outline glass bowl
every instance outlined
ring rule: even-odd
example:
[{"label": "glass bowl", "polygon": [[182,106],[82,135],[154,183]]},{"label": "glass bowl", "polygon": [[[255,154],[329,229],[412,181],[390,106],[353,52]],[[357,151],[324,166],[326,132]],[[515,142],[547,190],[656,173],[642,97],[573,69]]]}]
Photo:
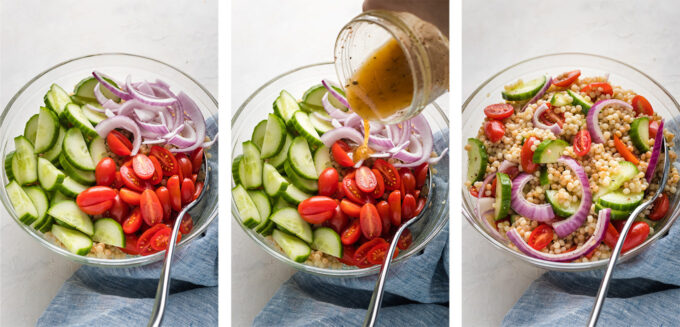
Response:
[{"label": "glass bowl", "polygon": [[[178,69],[157,60],[136,55],[117,53],[107,53],[84,56],[60,63],[39,74],[22,87],[11,99],[0,116],[0,151],[2,158],[14,148],[14,137],[23,134],[24,127],[29,118],[38,111],[39,107],[44,105],[43,98],[52,83],[56,83],[69,91],[81,80],[90,75],[94,69],[122,79],[129,74],[136,79],[146,79],[152,81],[158,78],[168,83],[173,91],[183,91],[197,103],[207,121],[207,135],[212,139],[217,133],[217,116],[218,110],[217,101],[202,85]],[[163,259],[165,251],[146,256],[128,256],[123,259],[104,259],[76,255],[53,243],[41,233],[20,222],[9,200],[6,190],[3,186],[0,191],[0,199],[16,223],[28,234],[53,252],[82,264],[107,267],[120,267],[146,265]],[[205,183],[204,192],[208,192],[201,202],[189,212],[194,220],[194,226],[189,235],[184,236],[178,245],[180,248],[189,243],[204,231],[217,215],[218,209],[218,200],[217,147],[215,143],[206,153],[209,154],[208,165],[210,170],[209,179]],[[1,185],[5,185],[9,182],[2,164]]]},{"label": "glass bowl", "polygon": [[[666,119],[665,127],[677,135],[680,130],[678,122],[670,120],[680,114],[680,106],[668,91],[646,74],[631,66],[622,62],[602,56],[579,53],[559,53],[540,56],[522,61],[499,72],[486,81],[471,94],[463,105],[463,143],[470,137],[475,137],[484,119],[483,108],[491,104],[503,101],[501,95],[504,85],[510,84],[518,79],[529,80],[544,74],[554,77],[564,72],[576,69],[582,70],[581,76],[601,76],[608,74],[612,84],[621,86],[625,89],[630,89],[645,96],[650,102],[655,112]],[[498,239],[490,234],[486,226],[482,225],[476,215],[476,199],[462,186],[463,214],[468,222],[492,244],[503,251],[538,267],[551,270],[572,271],[590,270],[605,267],[609,260],[605,259],[591,262],[573,263],[556,263],[530,257],[509,247],[508,239]],[[672,200],[669,214],[656,225],[654,234],[641,244],[619,257],[623,261],[632,258],[646,249],[655,241],[666,234],[680,213],[680,206],[677,192]],[[466,180],[467,160],[463,160],[462,181]],[[675,144],[673,150],[677,153],[680,149],[680,144]],[[467,154],[463,152],[463,157],[467,159]],[[678,160],[672,163],[677,166]]]},{"label": "glass bowl", "polygon": [[[257,123],[266,118],[267,114],[273,112],[272,104],[279,95],[280,91],[284,89],[293,95],[300,97],[310,87],[320,83],[322,79],[333,79],[336,75],[334,64],[329,62],[304,66],[285,73],[278,76],[266,83],[249,96],[233,116],[231,124],[232,130],[232,159],[242,152],[241,143],[251,139],[253,129]],[[413,235],[413,245],[405,251],[401,251],[394,262],[399,263],[420,252],[442,229],[448,220],[448,154],[434,167],[438,171],[433,176],[430,205],[425,210],[425,216],[410,228]],[[352,277],[369,275],[379,272],[379,266],[364,268],[343,265],[342,269],[321,268],[296,262],[290,259],[276,248],[273,242],[242,224],[233,199],[231,199],[231,213],[247,235],[259,246],[272,256],[297,269],[318,275],[342,277]],[[435,136],[435,151],[439,153],[448,146],[448,119],[445,113],[436,103],[431,103],[423,112],[429,123]]]}]

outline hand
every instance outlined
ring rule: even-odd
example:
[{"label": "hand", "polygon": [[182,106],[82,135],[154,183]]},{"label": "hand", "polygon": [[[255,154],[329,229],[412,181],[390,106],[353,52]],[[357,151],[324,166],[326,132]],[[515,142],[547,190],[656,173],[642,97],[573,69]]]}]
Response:
[{"label": "hand", "polygon": [[396,11],[402,11],[409,12],[417,16],[421,19],[429,22],[433,24],[444,34],[448,37],[449,33],[449,0],[365,0],[363,4],[363,11],[378,9]]}]

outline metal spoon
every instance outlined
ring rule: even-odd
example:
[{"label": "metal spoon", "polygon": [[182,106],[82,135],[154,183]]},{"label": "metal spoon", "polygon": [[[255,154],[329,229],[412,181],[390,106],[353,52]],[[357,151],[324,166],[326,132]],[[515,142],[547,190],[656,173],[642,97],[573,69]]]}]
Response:
[{"label": "metal spoon", "polygon": [[[425,206],[419,215],[409,220],[403,224],[401,226],[394,235],[387,253],[385,262],[383,264],[371,298],[366,316],[363,325],[365,327],[372,327],[375,325],[380,308],[384,293],[384,286],[391,261],[399,239],[404,230],[415,223],[423,217],[426,211],[425,209],[429,206],[432,196],[430,195],[427,199]],[[432,179],[431,170],[428,175],[427,189],[431,191]]]},{"label": "metal spoon", "polygon": [[[172,232],[167,249],[165,254],[165,258],[159,281],[154,304],[149,322],[147,327],[159,327],[162,322],[169,292],[172,259],[175,249],[178,232],[184,215],[198,203],[206,192],[205,185],[203,190],[197,199],[189,203],[180,211],[175,220]],[[204,180],[206,183],[209,179],[209,172],[207,162],[207,158],[204,153],[203,160],[203,170],[205,174]]]},{"label": "metal spoon", "polygon": [[613,251],[606,271],[600,286],[589,320],[588,327],[595,327],[599,317],[608,289],[610,280],[612,276],[614,268],[617,262],[625,239],[633,223],[638,215],[654,202],[664,189],[667,181],[670,166],[669,153],[664,137],[663,139],[663,143],[662,147],[664,151],[664,167],[661,182],[653,197],[649,200],[639,205],[631,214],[627,220],[620,234],[619,238]]}]

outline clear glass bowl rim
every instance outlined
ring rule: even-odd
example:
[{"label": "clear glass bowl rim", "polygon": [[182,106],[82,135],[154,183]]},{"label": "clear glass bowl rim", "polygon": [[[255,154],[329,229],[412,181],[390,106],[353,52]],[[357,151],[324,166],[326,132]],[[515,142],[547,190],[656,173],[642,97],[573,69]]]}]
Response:
[{"label": "clear glass bowl rim", "polygon": [[[358,277],[371,275],[379,272],[381,266],[375,266],[366,268],[344,269],[338,269],[322,268],[299,263],[292,260],[280,252],[263,243],[258,237],[254,236],[251,230],[241,224],[235,204],[231,198],[231,206],[232,216],[236,222],[250,238],[269,254],[281,261],[299,270],[322,276],[339,277]],[[234,126],[240,115],[252,100],[263,90],[278,80],[299,71],[318,66],[334,65],[334,62],[322,62],[298,67],[278,75],[265,83],[252,93],[239,107],[237,111],[232,117],[231,125]],[[418,253],[435,237],[440,233],[448,221],[448,217],[446,219],[440,219],[440,221],[422,242],[409,249],[407,255],[400,256],[392,261],[393,265],[398,264],[405,261],[413,255]],[[436,102],[431,102],[433,106],[442,116],[446,121],[446,125],[449,125],[448,117],[443,111]],[[442,213],[448,216],[449,210],[444,210]],[[446,192],[450,191],[447,187]],[[448,193],[446,197],[448,200]]]},{"label": "clear glass bowl rim", "polygon": [[[476,216],[474,208],[469,208],[463,200],[463,215],[471,226],[488,241],[497,248],[513,256],[521,259],[537,267],[550,270],[567,271],[578,271],[591,270],[606,267],[609,261],[608,259],[604,259],[592,262],[568,263],[546,261],[530,257],[518,251],[513,250],[490,235],[477,222]],[[592,57],[609,61],[625,66],[635,71],[648,79],[668,96],[677,110],[680,111],[680,106],[671,93],[662,86],[655,80],[640,70],[624,62],[601,55],[577,52],[563,52],[546,54],[526,59],[507,67],[503,69],[486,80],[478,87],[470,95],[463,104],[462,111],[464,113],[470,103],[485,86],[502,74],[509,70],[521,65],[540,59],[550,57],[574,55],[581,56]],[[623,262],[632,258],[642,252],[647,248],[655,241],[666,234],[678,217],[677,215],[667,218],[665,224],[643,243],[635,248],[620,256],[618,262]],[[463,198],[467,191],[463,186],[462,191]]]},{"label": "clear glass bowl rim", "polygon": [[[37,236],[35,231],[31,227],[26,225],[19,221],[9,202],[5,201],[6,196],[1,198],[6,210],[12,217],[15,222],[28,234],[42,245],[52,251],[68,258],[73,261],[83,264],[102,267],[130,267],[150,264],[162,260],[165,255],[165,251],[158,252],[152,255],[132,257],[123,259],[105,259],[76,255],[41,237]],[[86,55],[66,60],[50,67],[38,74],[21,87],[17,93],[13,96],[5,107],[0,117],[0,122],[4,121],[15,102],[24,91],[40,78],[54,70],[70,63],[85,59],[106,56],[122,56],[151,61],[165,66],[179,73],[191,81],[203,91],[218,109],[218,102],[208,90],[203,85],[181,70],[171,65],[159,60],[140,55],[121,52],[105,52]],[[177,246],[178,250],[183,247],[205,231],[217,215],[218,210],[214,210],[212,214],[207,217],[208,221],[200,226],[187,237],[182,239]]]}]

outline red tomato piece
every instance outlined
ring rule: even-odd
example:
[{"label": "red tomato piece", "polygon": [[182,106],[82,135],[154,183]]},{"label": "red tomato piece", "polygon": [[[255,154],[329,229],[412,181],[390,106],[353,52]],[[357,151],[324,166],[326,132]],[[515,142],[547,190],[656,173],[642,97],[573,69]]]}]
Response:
[{"label": "red tomato piece", "polygon": [[349,245],[353,244],[357,242],[361,234],[360,225],[359,219],[355,219],[341,234],[341,242],[345,245]]},{"label": "red tomato piece", "polygon": [[181,174],[178,163],[174,155],[168,150],[159,146],[155,145],[151,147],[150,154],[156,157],[160,163],[163,172],[163,176],[169,176]]},{"label": "red tomato piece", "polygon": [[385,186],[385,189],[390,191],[400,189],[401,182],[399,173],[394,166],[386,161],[382,159],[377,159],[374,164],[373,168],[379,171],[382,175]]},{"label": "red tomato piece", "polygon": [[354,258],[355,248],[352,246],[343,245],[343,255],[341,258],[337,259],[344,264],[350,266],[354,266],[355,264]]},{"label": "red tomato piece", "polygon": [[173,231],[169,228],[165,228],[156,232],[152,237],[150,241],[150,245],[153,250],[160,251],[165,250],[168,246],[170,237]]},{"label": "red tomato piece", "polygon": [[119,191],[120,198],[126,203],[130,205],[139,205],[140,203],[141,193],[136,192],[131,190],[127,188],[121,188]]},{"label": "red tomato piece", "polygon": [[204,185],[204,183],[202,182],[197,182],[196,184],[195,191],[193,196],[193,200],[199,199],[198,198],[202,192]]},{"label": "red tomato piece", "polygon": [[329,227],[339,234],[343,231],[349,220],[349,218],[344,213],[339,205],[333,210],[333,216],[329,219],[324,222],[324,226]]},{"label": "red tomato piece", "polygon": [[581,72],[580,70],[572,70],[574,71],[566,72],[564,73],[559,75],[552,80],[552,84],[556,86],[565,88],[569,86],[575,82],[578,78],[580,76]]},{"label": "red tomato piece", "polygon": [[351,148],[344,142],[339,140],[332,145],[331,149],[331,153],[335,162],[339,164],[344,167],[352,167],[354,164],[353,160],[349,157],[348,152]]},{"label": "red tomato piece", "polygon": [[149,157],[141,153],[139,153],[133,157],[132,161],[132,165],[134,173],[141,179],[146,180],[153,178],[155,168],[153,162],[149,158]]},{"label": "red tomato piece", "polygon": [[400,236],[397,244],[398,248],[402,250],[406,250],[412,244],[413,238],[412,234],[409,229],[405,229],[403,233]]},{"label": "red tomato piece", "polygon": [[412,194],[408,194],[404,197],[402,205],[402,217],[404,220],[408,220],[414,217],[415,217],[415,212],[417,204],[415,198]]},{"label": "red tomato piece", "polygon": [[485,123],[484,128],[485,134],[487,138],[493,143],[497,143],[501,140],[505,133],[505,127],[503,123],[499,121],[495,120],[490,120]]},{"label": "red tomato piece", "polygon": [[589,152],[591,145],[591,138],[588,130],[580,130],[576,135],[573,140],[573,149],[575,153],[579,156],[585,156]]},{"label": "red tomato piece", "polygon": [[204,150],[201,146],[195,150],[191,154],[190,158],[192,165],[193,170],[192,172],[196,174],[200,171],[203,162]]},{"label": "red tomato piece", "polygon": [[613,95],[613,90],[610,84],[605,82],[596,82],[587,85],[580,90],[580,92],[584,93],[589,94],[593,92],[598,92],[601,94],[606,94]]},{"label": "red tomato piece", "polygon": [[137,175],[133,171],[130,167],[125,165],[121,166],[119,171],[121,175],[124,185],[132,190],[139,192],[143,192],[146,186],[146,183],[139,179]]},{"label": "red tomato piece", "polygon": [[[369,263],[376,265],[383,264],[387,255],[389,249],[390,243],[383,243],[376,245],[368,251],[366,258]],[[393,255],[393,258],[397,256],[399,252],[399,248],[395,248],[395,251]]]},{"label": "red tomato piece", "polygon": [[159,186],[155,191],[163,209],[163,220],[167,220],[166,221],[170,218],[172,210],[171,203],[171,199],[169,190],[164,186]]},{"label": "red tomato piece", "polygon": [[429,170],[429,165],[426,161],[424,163],[418,166],[414,171],[416,179],[416,189],[421,189],[427,182],[427,178]]},{"label": "red tomato piece", "polygon": [[110,186],[115,189],[116,189],[120,188],[124,186],[124,182],[123,181],[122,176],[119,171],[116,171],[115,173],[115,177],[113,182]]},{"label": "red tomato piece", "polygon": [[400,226],[402,219],[401,214],[402,216],[401,201],[401,192],[397,190],[391,192],[389,196],[387,201],[390,207],[390,219],[393,226]]},{"label": "red tomato piece", "polygon": [[565,123],[565,118],[564,113],[555,113],[552,109],[549,103],[547,103],[549,109],[545,110],[539,117],[539,120],[543,123],[547,125],[552,125],[556,123],[559,125],[557,126],[563,127],[564,121]]},{"label": "red tomato piece", "polygon": [[93,186],[80,193],[76,198],[76,202],[80,207],[84,207],[93,205],[97,204],[114,199],[116,195],[116,191],[110,187],[104,186]]},{"label": "red tomato piece", "polygon": [[520,161],[523,171],[529,173],[533,173],[537,171],[539,167],[539,165],[533,162],[534,150],[531,148],[535,145],[537,146],[541,141],[537,138],[535,136],[531,136],[525,141],[521,149],[520,156]]},{"label": "red tomato piece", "polygon": [[649,219],[656,221],[660,220],[665,217],[668,211],[670,203],[668,196],[663,192],[654,202],[653,207],[651,212],[648,216]]},{"label": "red tomato piece", "polygon": [[382,197],[385,191],[385,186],[383,178],[381,173],[376,169],[371,169],[376,179],[376,187],[371,193],[372,197],[376,199]]},{"label": "red tomato piece", "polygon": [[358,187],[362,192],[369,193],[373,192],[377,186],[377,180],[374,174],[371,169],[365,166],[363,166],[356,170],[355,179],[356,183]]},{"label": "red tomato piece", "polygon": [[147,189],[142,192],[140,200],[140,205],[142,217],[148,226],[152,226],[159,223],[163,220],[163,209],[159,199],[154,191],[149,189]]},{"label": "red tomato piece", "polygon": [[387,201],[381,201],[376,204],[376,207],[381,220],[383,234],[387,234],[389,231],[391,227],[390,211],[390,207]]},{"label": "red tomato piece", "polygon": [[335,210],[338,204],[335,200],[327,196],[313,196],[309,198],[302,201],[298,206],[298,211],[301,215],[306,214],[317,214],[323,212],[327,212]]},{"label": "red tomato piece", "polygon": [[138,242],[138,238],[135,234],[131,234],[129,235],[125,235],[125,239],[126,239],[124,248],[119,248],[125,253],[131,255],[138,255],[140,254],[137,243]]},{"label": "red tomato piece", "polygon": [[649,123],[649,134],[650,138],[655,138],[658,131],[659,125],[660,124],[659,121],[655,120],[651,120]]},{"label": "red tomato piece", "polygon": [[655,113],[651,105],[648,100],[644,97],[640,95],[636,95],[632,100],[632,105],[637,115],[644,115],[651,116]]},{"label": "red tomato piece", "polygon": [[129,206],[121,199],[120,194],[117,194],[113,201],[112,207],[108,210],[108,215],[115,220],[120,223],[126,218],[129,212]]},{"label": "red tomato piece", "polygon": [[152,226],[145,230],[139,238],[137,244],[140,251],[140,254],[145,255],[151,254],[157,252],[151,248],[150,243],[151,239],[156,232],[163,229],[169,229],[171,228],[164,224],[157,224]]},{"label": "red tomato piece", "polygon": [[173,210],[179,212],[182,206],[181,197],[180,180],[178,175],[174,175],[167,179],[166,186],[169,192],[170,196],[170,203]]},{"label": "red tomato piece", "polygon": [[122,228],[125,234],[132,234],[137,232],[141,228],[143,217],[142,219],[140,208],[136,207],[128,217],[123,221]]},{"label": "red tomato piece", "polygon": [[319,213],[313,214],[308,214],[300,215],[302,219],[311,224],[321,224],[333,217],[334,213],[334,210],[330,211],[320,212]]},{"label": "red tomato piece", "polygon": [[514,112],[514,108],[512,105],[505,103],[499,103],[497,104],[493,104],[488,106],[483,110],[486,116],[491,119],[498,120],[502,120],[511,116]]},{"label": "red tomato piece", "polygon": [[[650,229],[648,224],[640,221],[641,222],[634,222],[629,231],[624,242],[622,247],[621,252],[624,253],[636,247],[645,241],[649,235]],[[620,236],[620,234],[615,228],[612,223],[610,223],[605,234],[604,243],[608,245],[613,250]]]},{"label": "red tomato piece", "polygon": [[152,163],[154,167],[154,172],[152,176],[149,181],[152,185],[156,185],[160,183],[163,179],[163,173],[162,168],[160,162],[155,156],[152,155],[148,157]]},{"label": "red tomato piece", "polygon": [[113,159],[106,157],[108,158],[102,158],[97,165],[95,169],[95,179],[97,185],[105,186],[109,186],[113,184],[115,180],[117,167]]},{"label": "red tomato piece", "polygon": [[416,178],[413,174],[410,169],[406,168],[402,168],[400,171],[400,177],[402,185],[404,189],[404,193],[401,195],[404,196],[407,194],[414,194],[416,189],[416,182],[417,184]]},{"label": "red tomato piece", "polygon": [[530,235],[527,243],[536,250],[540,251],[546,247],[552,241],[553,237],[553,230],[549,225],[545,224],[541,224],[534,229]]},{"label": "red tomato piece", "polygon": [[182,205],[185,205],[191,202],[193,199],[195,191],[195,185],[193,181],[189,178],[184,178],[182,182],[180,192]]},{"label": "red tomato piece", "polygon": [[193,220],[189,213],[185,213],[185,214],[181,222],[180,228],[179,231],[182,235],[188,235],[191,231],[193,228]]},{"label": "red tomato piece", "polygon": [[426,203],[426,198],[420,197],[419,196],[414,214],[416,216],[420,214],[424,208]]},{"label": "red tomato piece", "polygon": [[365,260],[368,253],[370,249],[371,249],[375,246],[381,244],[389,244],[382,238],[378,237],[368,241],[359,246],[355,252],[354,255],[355,262],[361,262]]},{"label": "red tomato piece", "polygon": [[187,156],[186,154],[182,153],[178,153],[175,157],[178,163],[180,169],[182,173],[181,175],[185,177],[185,178],[191,176],[193,173],[193,169],[191,161]]},{"label": "red tomato piece", "polygon": [[79,206],[80,209],[84,212],[89,215],[98,215],[102,214],[108,210],[113,206],[114,201],[113,200],[109,200],[107,201],[101,202],[87,206]]},{"label": "red tomato piece", "polygon": [[106,141],[108,147],[111,151],[117,155],[122,156],[128,156],[131,154],[132,146],[132,142],[126,137],[121,133],[113,129],[107,136]]},{"label": "red tomato piece", "polygon": [[332,167],[329,167],[322,171],[323,172],[319,175],[318,182],[318,194],[325,196],[333,196],[337,191],[338,187],[339,175],[336,169]]},{"label": "red tomato piece", "polygon": [[376,206],[370,203],[367,203],[362,206],[360,213],[360,218],[361,230],[364,236],[369,240],[378,237],[382,234],[382,223],[378,212]]},{"label": "red tomato piece", "polygon": [[361,206],[360,206],[353,202],[347,199],[342,199],[339,206],[341,211],[345,214],[351,217],[358,218],[360,215]]},{"label": "red tomato piece", "polygon": [[343,180],[342,184],[343,188],[343,192],[347,198],[356,203],[363,203],[367,202],[368,198],[359,188],[354,178],[353,174],[348,174]]}]

